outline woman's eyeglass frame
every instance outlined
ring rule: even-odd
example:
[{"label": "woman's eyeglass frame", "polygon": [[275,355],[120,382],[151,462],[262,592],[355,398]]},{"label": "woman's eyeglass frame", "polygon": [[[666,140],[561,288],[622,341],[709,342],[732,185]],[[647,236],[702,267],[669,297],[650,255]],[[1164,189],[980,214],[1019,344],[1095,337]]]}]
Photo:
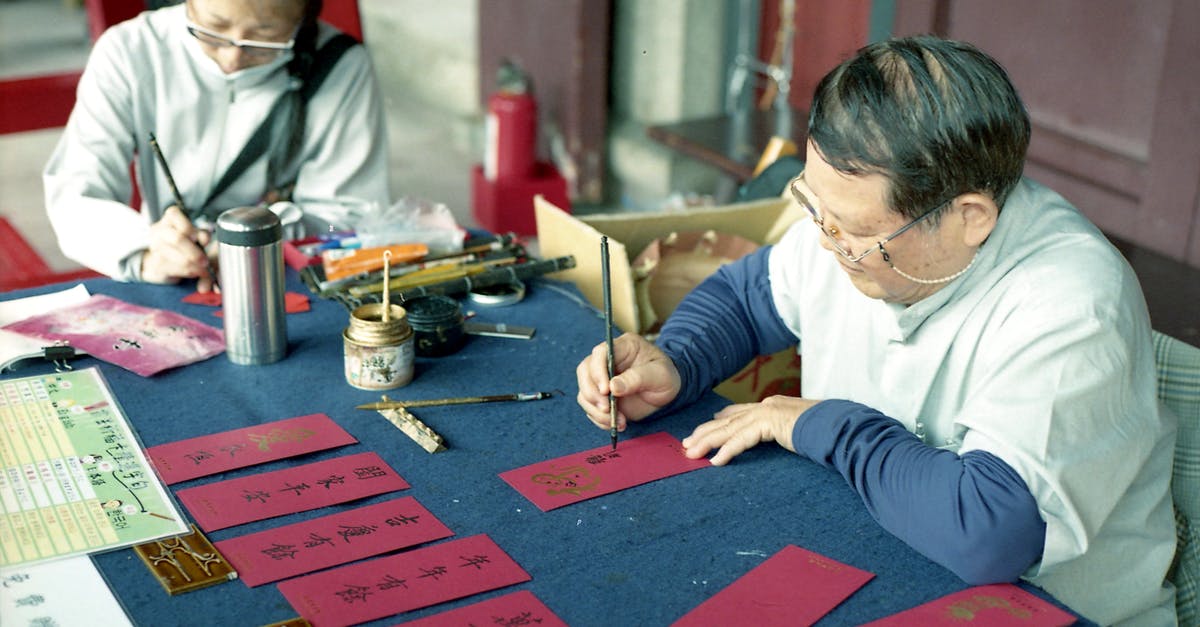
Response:
[{"label": "woman's eyeglass frame", "polygon": [[807,195],[796,185],[802,184],[807,187],[803,171],[789,183],[789,189],[793,197],[809,214],[833,247],[836,252],[849,262],[857,264],[869,255],[877,250],[882,254],[885,261],[890,263],[890,256],[886,250],[885,245],[950,203],[950,201],[943,202],[927,210],[917,217],[882,239],[861,254],[855,255],[841,246],[837,239],[826,227],[819,211],[809,200]]},{"label": "woman's eyeglass frame", "polygon": [[295,33],[285,42],[272,42],[252,40],[246,40],[229,38],[200,26],[189,20],[186,22],[188,32],[200,42],[209,45],[220,48],[235,47],[247,54],[260,57],[269,56],[277,56],[293,49],[295,45]]}]

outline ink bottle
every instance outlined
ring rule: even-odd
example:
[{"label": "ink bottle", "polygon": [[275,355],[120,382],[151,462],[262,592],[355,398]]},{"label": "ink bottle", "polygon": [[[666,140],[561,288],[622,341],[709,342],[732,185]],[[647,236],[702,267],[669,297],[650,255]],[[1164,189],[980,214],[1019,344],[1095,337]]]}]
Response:
[{"label": "ink bottle", "polygon": [[420,356],[434,357],[452,354],[462,347],[465,337],[462,310],[456,299],[441,295],[428,295],[405,302],[405,307],[416,338],[416,354]]},{"label": "ink bottle", "polygon": [[414,335],[404,308],[395,304],[372,303],[359,306],[351,314],[348,327],[344,331],[344,366],[346,382],[356,388],[367,390],[384,390],[400,387],[410,383],[414,375]]}]

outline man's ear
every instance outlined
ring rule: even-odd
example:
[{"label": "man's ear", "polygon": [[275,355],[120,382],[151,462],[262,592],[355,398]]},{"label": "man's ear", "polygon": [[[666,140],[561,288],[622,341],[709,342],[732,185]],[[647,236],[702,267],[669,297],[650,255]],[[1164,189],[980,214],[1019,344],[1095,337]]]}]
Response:
[{"label": "man's ear", "polygon": [[996,225],[998,218],[999,208],[992,197],[986,194],[978,193],[967,193],[959,196],[953,201],[962,222],[962,231],[963,243],[970,247],[979,247],[986,240]]}]

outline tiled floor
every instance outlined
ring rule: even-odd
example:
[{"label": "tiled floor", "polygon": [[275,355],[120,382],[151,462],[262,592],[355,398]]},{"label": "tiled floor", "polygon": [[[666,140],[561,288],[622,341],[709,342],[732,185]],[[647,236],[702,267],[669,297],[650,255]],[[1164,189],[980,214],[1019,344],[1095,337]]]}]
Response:
[{"label": "tiled floor", "polygon": [[[393,194],[446,203],[462,226],[476,226],[470,214],[469,176],[471,165],[478,160],[461,130],[464,122],[423,103],[406,98],[400,86],[383,84],[392,157],[390,182]],[[0,78],[64,71],[83,67],[89,48],[85,13],[70,0],[0,0]],[[79,267],[61,254],[45,217],[40,173],[62,132],[58,128],[0,136],[0,214],[14,224],[54,271],[63,271]]]}]

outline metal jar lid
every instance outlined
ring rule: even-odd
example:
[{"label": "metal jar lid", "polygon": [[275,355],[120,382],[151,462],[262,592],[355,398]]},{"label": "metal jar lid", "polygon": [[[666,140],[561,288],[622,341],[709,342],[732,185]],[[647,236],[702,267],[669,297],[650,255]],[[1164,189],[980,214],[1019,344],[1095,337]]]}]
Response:
[{"label": "metal jar lid", "polygon": [[521,301],[525,295],[525,284],[517,279],[511,282],[477,288],[468,294],[468,298],[472,303],[483,306],[503,306],[515,304]]},{"label": "metal jar lid", "polygon": [[282,239],[282,225],[277,215],[264,206],[234,208],[225,211],[218,216],[216,233],[218,241],[223,244],[247,247],[261,246],[278,242]]}]

